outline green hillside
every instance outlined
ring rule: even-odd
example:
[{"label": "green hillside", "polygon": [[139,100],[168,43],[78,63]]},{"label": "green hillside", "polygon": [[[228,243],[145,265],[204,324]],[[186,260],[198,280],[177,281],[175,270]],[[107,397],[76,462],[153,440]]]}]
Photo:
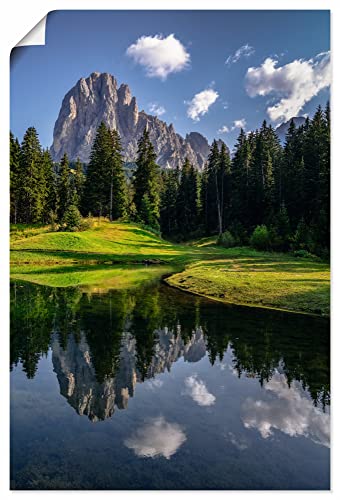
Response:
[{"label": "green hillside", "polygon": [[168,284],[186,291],[224,302],[320,314],[329,314],[330,265],[317,259],[299,259],[287,254],[259,252],[247,247],[224,249],[215,245],[214,238],[205,239],[185,245],[178,245],[166,241],[136,224],[101,221],[88,230],[74,233],[60,232],[51,232],[48,227],[11,227],[11,277],[52,286],[88,286],[100,289],[136,286],[145,280],[158,279],[166,275]]}]

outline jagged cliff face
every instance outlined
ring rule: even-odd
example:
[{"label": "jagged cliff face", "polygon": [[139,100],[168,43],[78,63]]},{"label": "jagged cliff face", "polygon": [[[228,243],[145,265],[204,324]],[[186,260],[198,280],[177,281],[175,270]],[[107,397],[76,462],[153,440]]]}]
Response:
[{"label": "jagged cliff face", "polygon": [[145,127],[147,127],[157,155],[157,161],[160,166],[172,168],[182,164],[186,157],[198,168],[202,167],[209,153],[209,145],[207,139],[198,133],[189,133],[185,139],[176,133],[172,124],[168,125],[155,116],[149,115],[143,111],[139,112],[136,100],[131,94],[130,89],[126,84],[122,84],[118,87],[116,79],[111,74],[95,72],[87,78],[81,78],[77,83],[64,97],[58,118],[55,124],[51,152],[53,159],[58,162],[66,151],[71,161],[79,157],[82,162],[88,162],[96,131],[102,121],[112,129],[117,129],[121,137],[126,162],[132,162],[136,161],[137,143]]},{"label": "jagged cliff face", "polygon": [[[103,420],[112,416],[116,407],[120,409],[126,409],[129,398],[133,396],[137,382],[143,382],[136,366],[136,339],[127,331],[123,336],[117,373],[114,378],[106,378],[103,382],[99,382],[96,377],[95,369],[92,362],[90,350],[83,332],[77,342],[72,335],[69,336],[66,350],[62,349],[57,334],[52,337],[52,363],[59,382],[61,394],[65,397],[71,406],[81,415],[87,415],[92,422]],[[202,329],[198,329],[194,332],[188,342],[184,343],[179,332],[170,331],[166,328],[157,331],[158,339],[153,357],[146,378],[150,379],[167,370],[170,371],[171,365],[181,357],[188,362],[197,362],[206,355],[206,346]]]}]

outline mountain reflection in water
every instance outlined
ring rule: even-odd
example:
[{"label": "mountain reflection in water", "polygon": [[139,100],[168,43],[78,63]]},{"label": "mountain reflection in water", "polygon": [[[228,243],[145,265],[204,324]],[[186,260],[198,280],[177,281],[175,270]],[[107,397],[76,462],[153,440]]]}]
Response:
[{"label": "mountain reflection in water", "polygon": [[329,355],[329,321],[325,318],[225,305],[186,294],[159,283],[126,290],[112,290],[102,293],[79,288],[52,288],[13,281],[11,288],[11,488],[17,489],[329,489],[330,432]]},{"label": "mountain reflection in water", "polygon": [[[86,293],[77,288],[51,288],[27,284],[12,283],[11,291],[11,368],[20,361],[28,378],[34,377],[40,357],[51,348],[53,367],[58,379],[61,393],[80,415],[87,415],[92,422],[112,417],[115,408],[125,409],[134,393],[136,384],[151,379],[157,384],[157,374],[171,370],[171,366],[181,357],[188,362],[195,363],[207,355],[212,366],[217,360],[222,363],[227,349],[232,352],[232,369],[237,376],[255,377],[268,391],[272,390],[278,375],[287,386],[287,393],[294,391],[296,382],[309,393],[315,405],[329,405],[329,325],[327,319],[272,311],[225,306],[185,295],[159,284],[130,291],[110,291],[104,294]],[[193,378],[186,383],[194,390],[198,382]],[[270,431],[261,430],[263,437]]]}]

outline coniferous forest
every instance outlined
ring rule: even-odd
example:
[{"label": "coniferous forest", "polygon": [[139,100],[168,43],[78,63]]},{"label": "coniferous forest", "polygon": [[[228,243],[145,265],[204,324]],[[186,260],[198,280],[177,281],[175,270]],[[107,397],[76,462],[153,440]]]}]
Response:
[{"label": "coniferous forest", "polygon": [[265,250],[308,252],[328,258],[330,246],[330,109],[328,104],[325,109],[318,107],[312,119],[307,118],[305,124],[297,128],[292,120],[282,146],[273,127],[264,121],[260,129],[247,133],[242,128],[231,156],[225,145],[213,140],[208,161],[200,172],[188,161],[174,169],[161,170],[156,162],[156,155],[146,128],[139,141],[135,168],[132,178],[126,174],[120,137],[116,130],[109,130],[102,122],[98,129],[88,165],[83,165],[80,161],[70,162],[65,153],[60,163],[54,163],[48,150],[42,149],[36,128],[28,128],[21,143],[10,133],[10,222],[16,224],[51,224],[55,230],[78,230],[86,226],[86,217],[106,217],[112,220],[129,220],[141,223],[170,240],[183,241],[217,234],[219,244],[226,247],[248,245]]}]

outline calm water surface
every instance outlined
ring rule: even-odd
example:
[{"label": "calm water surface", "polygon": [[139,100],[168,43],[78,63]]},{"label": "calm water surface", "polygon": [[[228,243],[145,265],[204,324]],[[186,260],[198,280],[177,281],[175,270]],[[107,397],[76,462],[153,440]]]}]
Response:
[{"label": "calm water surface", "polygon": [[11,284],[11,488],[16,489],[324,489],[330,488],[329,353],[329,324],[326,319],[264,310],[227,306],[191,296],[158,283],[127,291],[112,290],[105,293],[90,293],[78,288],[53,288],[21,283]]}]

